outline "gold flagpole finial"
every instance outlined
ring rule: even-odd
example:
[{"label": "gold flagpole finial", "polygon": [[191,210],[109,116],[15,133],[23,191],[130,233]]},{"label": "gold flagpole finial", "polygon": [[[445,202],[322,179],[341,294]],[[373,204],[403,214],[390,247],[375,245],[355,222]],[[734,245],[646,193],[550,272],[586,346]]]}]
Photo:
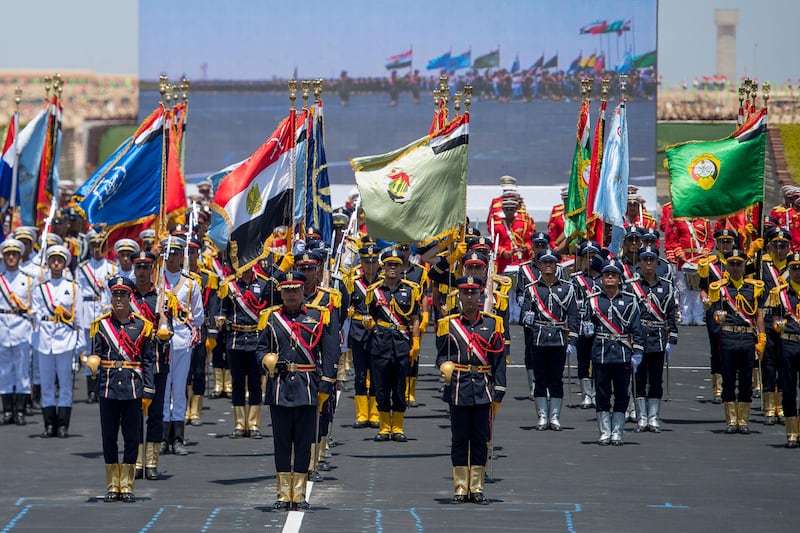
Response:
[{"label": "gold flagpole finial", "polygon": [[752,80],[749,78],[745,78],[743,82],[744,89],[745,95],[745,99],[748,100],[750,99],[750,95],[752,83]]},{"label": "gold flagpole finial", "polygon": [[168,77],[165,75],[160,75],[159,80],[159,85],[160,101],[163,105],[165,99],[165,95],[167,91],[168,85]]},{"label": "gold flagpole finial", "polygon": [[288,85],[290,104],[290,109],[293,110],[295,109],[295,102],[297,95],[297,80],[293,78],[288,81]]},{"label": "gold flagpole finial", "polygon": [[313,93],[316,101],[321,101],[321,98],[323,90],[323,79],[320,78],[313,81]]},{"label": "gold flagpole finial", "polygon": [[454,107],[456,116],[459,116],[460,112],[462,97],[462,92],[457,90],[454,96]]},{"label": "gold flagpole finial", "polygon": [[52,79],[50,75],[44,77],[45,88],[46,94],[46,99],[50,100],[49,99],[51,86]]},{"label": "gold flagpole finial", "polygon": [[606,101],[609,90],[611,81],[609,77],[607,76],[602,79],[601,84],[601,100]]},{"label": "gold flagpole finial", "polygon": [[762,96],[764,103],[762,107],[767,108],[769,97],[770,99],[771,84],[768,82],[764,82],[762,85]]},{"label": "gold flagpole finial", "polygon": [[180,85],[182,93],[182,98],[184,102],[188,102],[188,93],[190,85],[190,84],[189,80],[185,77],[183,77],[181,81],[181,85]]},{"label": "gold flagpole finial", "polygon": [[177,106],[179,102],[181,89],[180,85],[176,83],[172,85],[173,100],[175,105]]},{"label": "gold flagpole finial", "polygon": [[450,94],[450,90],[448,82],[448,76],[444,74],[441,75],[439,80],[440,98],[444,103],[445,107],[448,102]]},{"label": "gold flagpole finial", "polygon": [[306,110],[308,109],[308,100],[310,92],[311,86],[311,82],[308,80],[301,80],[301,87],[303,103],[303,109]]},{"label": "gold flagpole finial", "polygon": [[751,109],[755,109],[756,102],[758,94],[758,86],[757,82],[753,81],[751,81]]},{"label": "gold flagpole finial", "polygon": [[438,87],[432,90],[435,110],[438,110],[438,108],[440,97],[440,90]]},{"label": "gold flagpole finial", "polygon": [[168,83],[165,87],[165,100],[166,106],[168,109],[171,105],[172,95],[172,85]]},{"label": "gold flagpole finial", "polygon": [[54,94],[56,98],[60,100],[63,89],[63,81],[61,75],[58,73],[56,73],[53,83]]},{"label": "gold flagpole finial", "polygon": [[18,86],[15,90],[15,100],[14,98],[15,104],[15,112],[19,112],[19,105],[21,101],[21,97],[22,91],[21,87]]},{"label": "gold flagpole finial", "polygon": [[465,114],[469,114],[470,110],[470,106],[472,102],[473,88],[471,85],[464,85],[464,96]]},{"label": "gold flagpole finial", "polygon": [[624,102],[627,89],[628,79],[628,75],[624,74],[619,75],[620,93],[620,100]]},{"label": "gold flagpole finial", "polygon": [[582,78],[581,83],[581,92],[583,100],[590,100],[590,96],[591,94],[593,82],[593,78]]},{"label": "gold flagpole finial", "polygon": [[738,93],[739,107],[742,108],[743,106],[743,102],[745,98],[745,90],[744,86],[739,86],[738,89]]}]

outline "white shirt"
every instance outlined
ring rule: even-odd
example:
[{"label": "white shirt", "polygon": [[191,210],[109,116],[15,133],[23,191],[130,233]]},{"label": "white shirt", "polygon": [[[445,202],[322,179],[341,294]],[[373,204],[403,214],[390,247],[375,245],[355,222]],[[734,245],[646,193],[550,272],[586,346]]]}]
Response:
[{"label": "white shirt", "polygon": [[[7,293],[15,295],[21,304],[21,308],[30,309],[34,282],[32,278],[18,269],[12,272],[6,271],[0,278],[0,282],[3,286],[0,290],[3,294],[0,298],[0,311],[15,310],[20,308],[16,303],[13,307],[5,295]],[[30,315],[24,314],[0,313],[0,347],[11,347],[30,343],[33,329]]]},{"label": "white shirt", "polygon": [[80,305],[82,314],[81,323],[84,328],[89,328],[91,323],[110,308],[110,292],[108,288],[108,280],[115,276],[117,271],[115,264],[104,258],[98,259],[91,258],[77,267],[76,272],[76,279],[80,287]]},{"label": "white shirt", "polygon": [[[62,278],[52,279],[35,287],[33,291],[32,309],[37,326],[36,335],[34,335],[33,347],[41,354],[56,354],[68,352],[81,353],[85,348],[85,336],[81,330],[80,295],[80,290],[76,282]],[[50,320],[54,315],[53,311],[56,306],[62,306],[72,317],[71,323],[61,323]]]},{"label": "white shirt", "polygon": [[181,272],[174,273],[164,270],[165,288],[175,295],[179,303],[179,307],[187,312],[185,324],[181,324],[179,317],[173,315],[173,325],[174,335],[171,341],[172,349],[189,349],[192,345],[192,328],[199,329],[204,321],[204,311],[202,299],[202,287],[193,278],[183,276]]}]

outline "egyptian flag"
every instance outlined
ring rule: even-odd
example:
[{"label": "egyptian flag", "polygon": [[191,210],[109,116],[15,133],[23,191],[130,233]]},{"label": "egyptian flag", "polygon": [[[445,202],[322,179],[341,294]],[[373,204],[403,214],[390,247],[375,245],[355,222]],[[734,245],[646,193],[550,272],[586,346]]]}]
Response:
[{"label": "egyptian flag", "polygon": [[229,244],[231,261],[237,273],[252,266],[266,254],[266,241],[277,226],[291,225],[295,179],[293,166],[296,116],[293,109],[287,119],[282,121],[276,130],[260,148],[221,181],[214,197],[212,208],[224,218],[230,230]]}]

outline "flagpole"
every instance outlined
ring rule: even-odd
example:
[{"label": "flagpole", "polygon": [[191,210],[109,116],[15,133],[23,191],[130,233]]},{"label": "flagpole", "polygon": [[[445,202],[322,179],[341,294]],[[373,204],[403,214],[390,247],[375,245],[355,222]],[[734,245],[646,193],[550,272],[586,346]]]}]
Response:
[{"label": "flagpole", "polygon": [[18,152],[19,118],[19,106],[21,99],[21,95],[22,91],[20,87],[15,88],[15,111],[12,120],[12,124],[14,135],[12,143],[12,154],[13,158],[12,177],[12,181],[9,201],[10,205],[6,213],[6,222],[9,232],[13,231],[13,226],[17,200],[18,178],[18,162],[19,156]]},{"label": "flagpole", "polygon": [[181,174],[185,176],[185,156],[186,136],[185,136],[188,120],[188,94],[190,83],[186,77],[183,77],[180,85],[182,99],[184,104],[182,126],[182,131],[178,133],[181,135],[180,156],[180,166]]},{"label": "flagpole", "polygon": [[[297,95],[297,80],[293,78],[288,81],[288,85],[290,105],[289,122],[288,126],[293,130],[290,136],[291,145],[289,162],[292,179],[296,182],[296,170],[295,157],[296,159],[295,118],[296,114],[295,103]],[[286,241],[287,253],[292,253],[293,240],[295,228],[294,211],[296,187],[292,187],[290,207],[291,215],[290,214],[291,221]]]},{"label": "flagpole", "polygon": [[[766,183],[762,176],[762,191],[761,200],[757,204],[757,212],[758,218],[756,227],[758,236],[763,240],[764,229],[763,224],[764,217],[763,212]],[[762,85],[762,90],[763,106],[767,111],[767,118],[768,116],[768,99],[769,101],[771,87],[769,82],[764,82]],[[760,279],[762,272],[762,259],[763,257],[762,250],[759,250],[757,254],[757,264],[756,279]],[[755,102],[755,89],[753,95],[753,102]],[[769,128],[767,120],[767,128]]]},{"label": "flagpole", "polygon": [[[303,176],[304,187],[303,188],[303,217],[300,223],[300,232],[302,237],[305,238],[305,232],[308,226],[307,222],[309,219],[308,205],[309,195],[308,170],[310,165],[313,173],[314,163],[314,154],[310,153],[308,149],[310,145],[309,140],[312,132],[308,127],[309,122],[313,129],[313,118],[308,121],[310,114],[308,106],[308,102],[311,85],[311,80],[301,80],[301,93],[303,102],[302,109],[306,114],[306,146],[305,169]],[[296,128],[293,132],[296,136]],[[294,122],[292,126],[294,129]],[[295,138],[295,144],[297,139]]]},{"label": "flagpole", "polygon": [[[463,89],[465,110],[464,114],[469,118],[470,112],[470,107],[472,102],[473,90],[472,85],[465,85]],[[465,236],[467,221],[466,222],[467,204],[467,195],[466,193],[467,187],[465,187],[464,202],[465,215],[465,219],[462,231],[461,238],[462,242],[464,240]],[[466,177],[466,167],[463,175]],[[466,165],[467,158],[465,159],[465,167]]]},{"label": "flagpole", "polygon": [[160,104],[162,109],[162,141],[161,174],[159,200],[159,210],[157,226],[157,242],[159,242],[166,232],[166,188],[167,166],[167,152],[168,146],[167,142],[168,134],[168,109],[171,97],[168,91],[168,76],[161,75],[159,81]]}]

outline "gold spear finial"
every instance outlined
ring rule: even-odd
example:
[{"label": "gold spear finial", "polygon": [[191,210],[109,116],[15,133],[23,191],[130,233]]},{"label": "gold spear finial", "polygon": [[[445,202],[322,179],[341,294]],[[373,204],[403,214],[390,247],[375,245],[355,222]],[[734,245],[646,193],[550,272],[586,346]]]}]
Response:
[{"label": "gold spear finial", "polygon": [[183,101],[186,102],[188,101],[188,93],[190,85],[190,81],[185,77],[183,77],[181,81],[181,85],[182,97]]},{"label": "gold spear finial", "polygon": [[440,97],[440,90],[437,86],[437,88],[433,89],[432,93],[433,95],[435,109],[439,109],[438,108]]},{"label": "gold spear finial", "polygon": [[321,100],[323,89],[323,79],[320,78],[313,81],[313,90],[314,96],[317,101]]},{"label": "gold spear finial", "polygon": [[173,98],[175,105],[177,105],[180,97],[180,91],[181,89],[180,84],[176,83],[177,84],[173,84],[171,88],[172,88]]},{"label": "gold spear finial", "polygon": [[757,82],[753,81],[751,83],[751,94],[750,92],[751,100],[751,109],[755,109],[758,91],[758,86]]},{"label": "gold spear finial", "polygon": [[166,106],[169,108],[171,104],[172,96],[172,86],[171,84],[167,84],[165,88],[165,98]]},{"label": "gold spear finial", "polygon": [[460,91],[456,91],[454,97],[454,107],[456,116],[460,115],[460,110],[462,98],[462,92]]},{"label": "gold spear finial", "polygon": [[625,101],[625,96],[627,89],[628,79],[628,75],[624,74],[619,75],[620,93],[620,97],[621,101]]},{"label": "gold spear finial", "polygon": [[48,75],[44,77],[45,88],[46,94],[46,99],[50,100],[49,99],[52,78]]},{"label": "gold spear finial", "polygon": [[289,96],[290,102],[290,109],[293,110],[295,109],[295,102],[297,95],[297,80],[293,78],[288,81]]},{"label": "gold spear finial", "polygon": [[160,75],[159,80],[159,86],[160,100],[163,105],[165,99],[165,95],[167,91],[168,85],[168,77],[165,75]]},{"label": "gold spear finial", "polygon": [[19,110],[19,105],[21,101],[21,97],[22,91],[21,87],[18,86],[15,90],[15,100],[14,98],[15,104],[15,111],[18,112]]},{"label": "gold spear finial", "polygon": [[601,99],[606,101],[609,90],[611,79],[607,76],[602,79],[601,84]]},{"label": "gold spear finial", "polygon": [[738,88],[738,92],[739,108],[743,107],[743,102],[745,98],[745,87],[740,85]]},{"label": "gold spear finial", "polygon": [[311,86],[311,82],[308,80],[301,80],[301,87],[303,103],[303,109],[306,110],[308,109],[308,100],[310,92]]},{"label": "gold spear finial", "polygon": [[465,114],[469,114],[471,102],[472,102],[473,88],[471,85],[464,85],[464,96]]},{"label": "gold spear finial", "polygon": [[770,97],[771,85],[769,82],[764,82],[762,85],[762,96],[764,103],[763,105],[765,109],[768,105],[768,101]]}]

